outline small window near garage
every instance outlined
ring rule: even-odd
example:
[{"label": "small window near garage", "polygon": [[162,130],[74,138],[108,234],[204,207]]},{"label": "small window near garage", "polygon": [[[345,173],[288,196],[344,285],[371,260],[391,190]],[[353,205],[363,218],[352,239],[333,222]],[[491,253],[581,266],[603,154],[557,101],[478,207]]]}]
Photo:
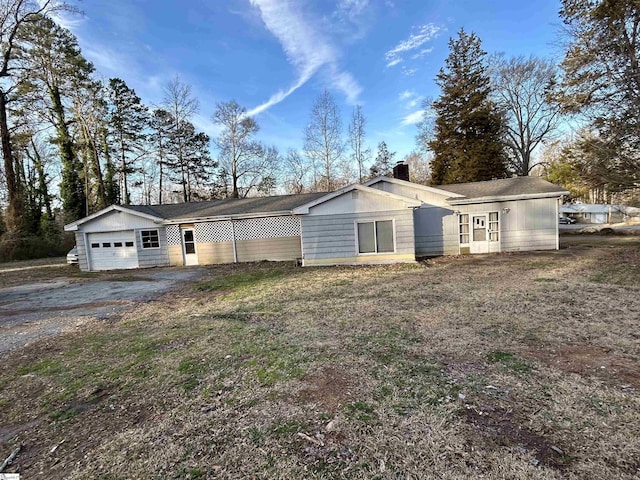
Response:
[{"label": "small window near garage", "polygon": [[459,232],[460,244],[469,244],[469,214],[461,214],[459,217]]},{"label": "small window near garage", "polygon": [[121,247],[123,246],[122,242],[114,242],[113,246],[117,248],[117,247]]},{"label": "small window near garage", "polygon": [[126,241],[128,242],[125,242],[125,246],[128,247],[132,247],[134,246],[134,242],[130,241]]},{"label": "small window near garage", "polygon": [[360,254],[375,253],[386,253],[395,251],[393,225],[393,220],[384,220],[386,221],[363,222],[357,224],[358,244],[358,251]]},{"label": "small window near garage", "polygon": [[105,248],[109,248],[111,247],[111,243],[109,242],[104,242],[106,243],[102,243],[102,247]]},{"label": "small window near garage", "polygon": [[489,241],[499,241],[499,227],[498,212],[489,212]]},{"label": "small window near garage", "polygon": [[100,246],[100,244],[98,243],[92,243],[91,246],[91,248],[99,248]]},{"label": "small window near garage", "polygon": [[159,237],[158,230],[141,230],[142,249],[153,248],[159,248]]}]

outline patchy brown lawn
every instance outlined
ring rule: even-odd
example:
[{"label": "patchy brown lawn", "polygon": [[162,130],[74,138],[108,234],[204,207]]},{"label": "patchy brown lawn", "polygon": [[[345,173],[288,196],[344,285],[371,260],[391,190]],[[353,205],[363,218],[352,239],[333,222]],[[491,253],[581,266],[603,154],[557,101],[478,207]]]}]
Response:
[{"label": "patchy brown lawn", "polygon": [[640,317],[640,239],[563,238],[564,249],[555,252],[440,258],[413,265],[304,269],[285,264],[253,264],[210,267],[210,277],[125,313],[121,319],[94,323],[80,331],[37,343],[0,358],[0,462],[21,444],[22,450],[7,472],[20,472],[29,479],[123,478],[475,478],[637,478],[640,473],[640,331],[637,324]]}]

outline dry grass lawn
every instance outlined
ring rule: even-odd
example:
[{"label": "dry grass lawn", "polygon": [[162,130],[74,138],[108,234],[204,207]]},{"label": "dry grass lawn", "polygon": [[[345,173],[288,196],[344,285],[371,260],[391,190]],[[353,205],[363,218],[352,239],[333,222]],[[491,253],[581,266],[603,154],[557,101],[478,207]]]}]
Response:
[{"label": "dry grass lawn", "polygon": [[524,479],[631,479],[640,476],[640,239],[596,241],[570,238],[568,247],[556,252],[434,259],[414,265],[304,269],[286,264],[253,264],[211,267],[209,278],[127,312],[122,318],[30,346],[0,358],[0,462],[21,444],[22,450],[7,472],[20,471],[25,479],[344,478],[362,479],[495,478]]}]

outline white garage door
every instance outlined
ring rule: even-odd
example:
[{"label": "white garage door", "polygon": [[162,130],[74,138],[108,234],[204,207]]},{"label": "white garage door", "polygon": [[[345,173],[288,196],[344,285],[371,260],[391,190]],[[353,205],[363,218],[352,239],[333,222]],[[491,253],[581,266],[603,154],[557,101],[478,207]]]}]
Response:
[{"label": "white garage door", "polygon": [[88,246],[91,270],[129,269],[138,267],[138,263],[137,250],[135,244],[135,235],[134,231],[121,231],[119,232],[97,233],[90,233],[88,236]]}]

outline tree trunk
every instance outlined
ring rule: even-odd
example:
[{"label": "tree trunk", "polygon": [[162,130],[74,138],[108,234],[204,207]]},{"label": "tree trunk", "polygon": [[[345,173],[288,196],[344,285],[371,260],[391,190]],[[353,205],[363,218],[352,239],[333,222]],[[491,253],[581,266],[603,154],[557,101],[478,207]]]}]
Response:
[{"label": "tree trunk", "polygon": [[51,196],[49,195],[43,163],[39,152],[32,138],[31,143],[34,154],[34,165],[37,175],[38,189],[39,201],[42,206],[44,206],[48,220],[51,220],[53,217],[51,203]]},{"label": "tree trunk", "polygon": [[124,142],[121,134],[120,136],[121,164],[122,179],[123,187],[123,203],[126,205],[130,204],[129,192],[128,189],[127,174],[126,151],[125,153]]},{"label": "tree trunk", "polygon": [[97,147],[93,138],[86,125],[83,122],[82,131],[84,137],[85,143],[91,162],[91,170],[97,184],[96,201],[95,206],[97,211],[106,207],[106,198],[104,181]]},{"label": "tree trunk", "polygon": [[57,143],[59,148],[62,166],[61,194],[65,219],[65,221],[71,222],[79,219],[84,215],[86,207],[86,198],[83,184],[78,173],[80,168],[74,153],[73,142],[66,122],[64,108],[58,87],[54,86],[49,91],[53,106],[53,112],[56,118]]},{"label": "tree trunk", "polygon": [[8,207],[6,212],[5,221],[8,233],[19,234],[22,229],[22,220],[24,208],[22,194],[22,189],[16,177],[14,167],[14,160],[7,117],[7,100],[6,93],[0,89],[0,134],[2,145],[2,149],[8,198]]},{"label": "tree trunk", "polygon": [[161,206],[162,203],[163,175],[163,167],[164,153],[163,149],[162,138],[160,138],[159,141],[159,163],[158,161],[159,167],[159,183],[158,202]]}]

